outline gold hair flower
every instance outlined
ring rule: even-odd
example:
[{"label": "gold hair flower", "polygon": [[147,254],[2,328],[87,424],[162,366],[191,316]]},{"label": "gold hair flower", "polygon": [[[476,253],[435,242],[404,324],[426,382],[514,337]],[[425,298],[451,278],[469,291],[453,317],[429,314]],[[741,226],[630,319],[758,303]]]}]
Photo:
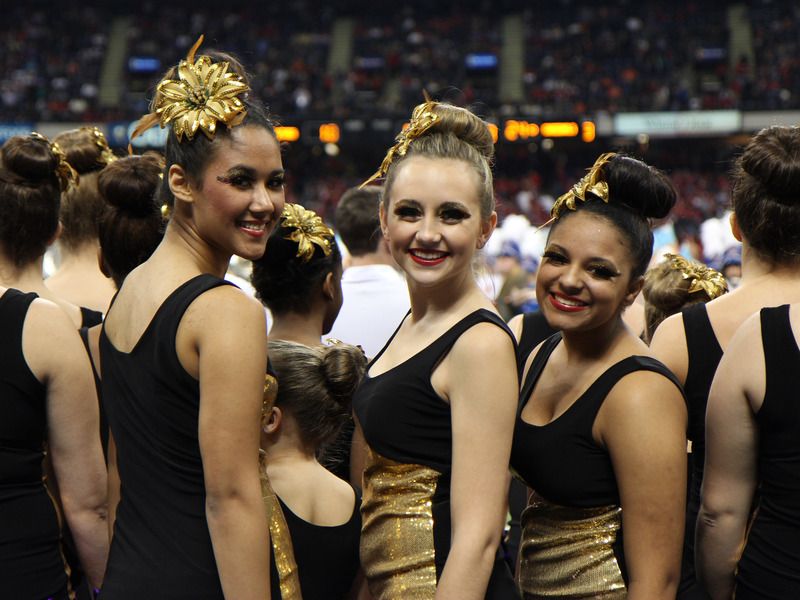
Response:
[{"label": "gold hair flower", "polygon": [[55,173],[59,181],[61,191],[66,191],[70,186],[75,185],[79,182],[79,175],[72,166],[68,163],[65,153],[57,143],[53,142],[38,132],[31,132],[31,137],[35,139],[43,141],[49,145],[50,152],[57,158],[58,162],[56,166]]},{"label": "gold hair flower", "polygon": [[556,200],[551,210],[551,217],[554,219],[559,217],[565,208],[574,211],[576,208],[576,200],[586,201],[586,194],[592,193],[606,203],[609,201],[609,190],[607,182],[603,178],[602,167],[610,161],[617,154],[612,152],[602,154],[595,162],[586,175],[568,191]]},{"label": "gold hair flower", "polygon": [[113,153],[110,148],[106,138],[102,131],[98,127],[84,127],[93,137],[95,143],[101,151],[99,162],[106,166],[118,159]]},{"label": "gold hair flower", "polygon": [[400,132],[395,139],[395,143],[388,151],[379,169],[359,187],[363,188],[377,179],[384,177],[395,158],[404,156],[407,152],[410,143],[428,131],[440,118],[433,110],[438,103],[431,100],[427,93],[424,92],[425,102],[415,107],[408,127]]},{"label": "gold hair flower", "polygon": [[283,238],[296,242],[298,246],[297,257],[306,262],[313,258],[315,244],[321,249],[326,257],[331,254],[334,235],[332,230],[324,224],[322,220],[314,211],[306,209],[298,204],[287,203],[284,207],[281,218],[281,227],[294,230]]},{"label": "gold hair flower", "polygon": [[665,258],[673,269],[679,271],[685,280],[690,280],[690,285],[687,293],[693,293],[703,291],[711,301],[720,296],[728,291],[727,283],[723,275],[719,272],[703,264],[696,261],[690,261],[681,256],[668,253]]},{"label": "gold hair flower", "polygon": [[229,64],[226,60],[215,64],[210,57],[203,55],[195,60],[195,54],[205,37],[201,35],[189,51],[185,60],[180,61],[177,70],[178,80],[165,79],[158,84],[154,105],[155,111],[143,116],[131,136],[131,140],[157,123],[163,128],[172,122],[178,141],[182,141],[184,134],[190,141],[199,128],[209,140],[214,138],[218,121],[230,127],[238,125],[246,116],[246,109],[239,97],[250,89],[238,73],[228,72]]}]

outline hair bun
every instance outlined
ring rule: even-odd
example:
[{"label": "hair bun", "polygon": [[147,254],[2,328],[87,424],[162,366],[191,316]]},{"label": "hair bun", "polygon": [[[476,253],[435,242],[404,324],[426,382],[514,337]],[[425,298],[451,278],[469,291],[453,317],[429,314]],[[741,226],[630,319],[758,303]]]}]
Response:
[{"label": "hair bun", "polygon": [[609,161],[603,168],[604,176],[609,188],[609,202],[616,204],[622,204],[646,218],[660,219],[666,217],[675,204],[677,197],[674,187],[669,179],[662,171],[639,160],[626,155],[618,154]]},{"label": "hair bun", "polygon": [[746,148],[740,159],[741,168],[748,174],[758,180],[772,199],[781,204],[792,205],[800,203],[800,147],[797,143],[798,137],[798,128],[774,126],[763,130],[756,134]]},{"label": "hair bun", "polygon": [[161,180],[160,178],[164,164],[163,158],[156,153],[149,153],[139,156],[129,156],[115,161],[101,171],[98,180],[99,191],[108,203],[134,217],[148,217],[158,210],[154,197]]},{"label": "hair bun", "polygon": [[83,127],[66,131],[59,134],[54,138],[54,142],[58,144],[65,153],[67,162],[81,175],[100,170],[116,159],[111,150],[103,133],[96,127]]},{"label": "hair bun", "polygon": [[56,170],[59,164],[59,158],[54,154],[48,141],[44,138],[29,136],[15,136],[7,141],[2,147],[2,163],[5,170],[17,178],[19,183],[26,183],[32,185],[49,182],[59,186]]},{"label": "hair bun", "polygon": [[337,343],[323,348],[321,366],[326,386],[332,399],[341,406],[349,407],[353,396],[363,377],[366,367],[366,357],[360,348],[352,345],[341,343]]},{"label": "hair bun", "polygon": [[433,112],[438,118],[428,131],[432,133],[449,133],[472,146],[488,160],[492,159],[494,155],[494,141],[487,123],[470,111],[464,108],[445,103],[434,103]]}]

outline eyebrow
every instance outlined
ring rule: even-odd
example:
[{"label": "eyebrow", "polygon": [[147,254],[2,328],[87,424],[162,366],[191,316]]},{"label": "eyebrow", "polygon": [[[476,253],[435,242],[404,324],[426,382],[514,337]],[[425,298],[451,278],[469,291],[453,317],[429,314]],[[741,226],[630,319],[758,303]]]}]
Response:
[{"label": "eyebrow", "polygon": [[[586,262],[601,262],[606,264],[614,268],[615,270],[619,270],[616,266],[614,262],[609,259],[605,257],[589,257]],[[569,253],[566,249],[559,245],[555,243],[549,243],[545,248],[545,252],[549,250],[556,250],[564,254],[569,255]]]},{"label": "eyebrow", "polygon": [[471,211],[462,203],[455,201],[447,201],[440,206],[440,210],[450,210],[454,209],[462,211],[471,216]]},{"label": "eyebrow", "polygon": [[[225,173],[226,174],[217,177],[218,180],[222,181],[226,180],[235,175],[246,175],[255,178],[258,173],[257,169],[246,165],[236,165],[229,168]],[[267,177],[271,178],[276,176],[285,174],[285,169],[275,169],[268,174]]]}]

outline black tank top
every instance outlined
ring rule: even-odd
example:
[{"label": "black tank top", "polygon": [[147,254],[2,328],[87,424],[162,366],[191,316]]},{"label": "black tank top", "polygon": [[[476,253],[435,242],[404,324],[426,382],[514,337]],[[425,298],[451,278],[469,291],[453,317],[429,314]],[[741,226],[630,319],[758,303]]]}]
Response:
[{"label": "black tank top", "polygon": [[521,370],[524,366],[525,362],[536,346],[556,332],[556,330],[549,326],[541,311],[537,311],[525,313],[522,321],[523,325],[518,344],[518,360]]},{"label": "black tank top", "polygon": [[81,327],[89,328],[102,323],[103,317],[103,313],[84,307],[79,307],[80,309],[82,322],[81,323]]},{"label": "black tank top", "polygon": [[790,322],[789,304],[777,307],[761,309],[760,315],[766,371],[766,390],[762,405],[755,417],[758,428],[758,475],[760,487],[758,506],[737,571],[736,582],[736,599],[800,599],[800,398],[797,393],[800,388],[800,354]]},{"label": "black tank top", "polygon": [[175,346],[178,328],[185,311],[196,298],[208,290],[230,283],[204,273],[184,283],[170,294],[159,308],[133,349],[127,353],[118,351],[107,337],[104,326],[100,339],[103,401],[116,445],[121,491],[103,591],[106,600],[152,598],[168,598],[192,600],[219,600],[223,598],[205,513],[205,488],[198,436],[199,382],[187,373],[181,365]]}]

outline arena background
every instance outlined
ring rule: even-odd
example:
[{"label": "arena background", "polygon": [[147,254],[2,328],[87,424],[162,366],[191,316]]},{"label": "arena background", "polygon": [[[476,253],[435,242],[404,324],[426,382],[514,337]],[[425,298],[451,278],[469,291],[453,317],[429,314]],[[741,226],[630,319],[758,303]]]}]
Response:
[{"label": "arena background", "polygon": [[[252,75],[254,92],[278,119],[288,175],[287,199],[314,208],[328,220],[342,192],[371,174],[425,89],[435,98],[470,107],[493,125],[497,135],[495,170],[498,211],[508,224],[495,237],[489,255],[499,253],[503,242],[513,240],[523,255],[535,257],[538,242],[529,240],[535,225],[544,221],[553,199],[567,189],[602,151],[625,150],[669,172],[681,198],[661,238],[697,258],[714,262],[732,242],[723,221],[729,198],[728,174],[736,152],[753,132],[771,124],[800,124],[800,5],[792,1],[700,2],[550,0],[546,2],[296,2],[251,2],[241,6],[207,2],[25,2],[6,7],[0,30],[0,143],[12,135],[37,130],[48,136],[81,124],[100,125],[119,154],[124,151],[137,118],[147,111],[148,101],[161,72],[181,58],[202,32],[207,47],[237,54]],[[155,128],[133,143],[136,151],[162,144],[165,132]],[[529,221],[506,219],[510,214],[524,215]]]}]

